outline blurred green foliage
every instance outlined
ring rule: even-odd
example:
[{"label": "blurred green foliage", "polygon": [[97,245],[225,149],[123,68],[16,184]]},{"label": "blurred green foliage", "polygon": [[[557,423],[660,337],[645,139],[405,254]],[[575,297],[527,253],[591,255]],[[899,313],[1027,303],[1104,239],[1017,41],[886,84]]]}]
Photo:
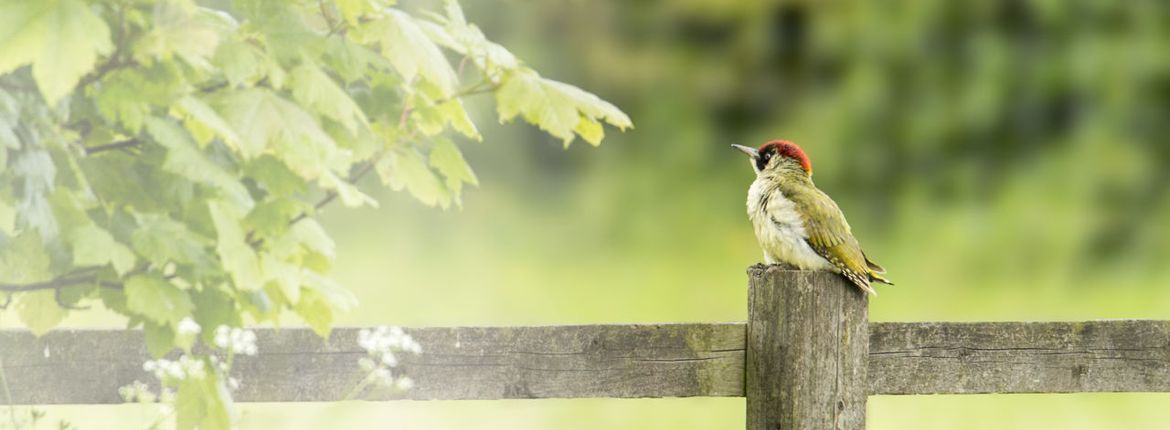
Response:
[{"label": "blurred green foliage", "polygon": [[[468,193],[463,211],[439,213],[393,197],[379,209],[325,215],[340,244],[337,276],[356,289],[364,305],[347,320],[354,323],[399,322],[412,325],[457,325],[740,320],[746,317],[744,268],[761,259],[743,205],[752,170],[728,143],[755,144],[781,137],[799,142],[812,157],[817,184],[839,202],[868,253],[888,268],[899,285],[885,288],[870,306],[874,320],[1021,320],[1170,317],[1170,193],[1170,72],[1170,5],[1153,1],[809,2],[612,1],[468,3],[467,16],[548,76],[587,87],[623,108],[639,126],[598,151],[560,150],[556,141],[525,129],[483,127],[487,142],[524,141],[523,145],[467,147],[467,158],[477,169],[482,188]],[[1165,395],[1125,395],[881,398],[871,400],[871,429],[1162,428],[1170,417],[1159,405]],[[733,400],[674,400],[641,407],[617,400],[523,404],[499,401],[498,408],[449,403],[433,408],[402,406],[420,416],[417,428],[460,428],[441,411],[466,411],[494,428],[742,428],[742,402]]]},{"label": "blurred green foliage", "polygon": [[[341,321],[355,324],[464,325],[741,320],[746,317],[745,267],[761,259],[743,208],[752,170],[728,143],[757,144],[774,137],[795,140],[812,156],[817,184],[840,203],[868,254],[887,267],[897,283],[870,302],[873,320],[1076,320],[1098,318],[1170,318],[1170,172],[1170,3],[1154,1],[1022,0],[915,2],[629,1],[597,1],[467,2],[467,17],[550,78],[577,83],[622,107],[639,126],[600,150],[560,149],[560,142],[532,130],[483,126],[486,144],[464,147],[483,188],[467,191],[462,211],[438,212],[400,196],[379,196],[382,208],[327,212],[323,221],[335,234],[339,250],[334,276],[355,290],[363,305]],[[399,422],[403,428],[595,429],[739,429],[743,424],[742,399],[678,399],[400,403],[287,408],[268,404],[246,408],[244,422],[258,428],[275,421],[285,428],[364,427],[362,422]],[[870,399],[870,429],[1163,429],[1170,420],[1165,394],[1087,394],[1077,395],[878,397]],[[482,124],[491,100],[470,100],[473,119]]]}]

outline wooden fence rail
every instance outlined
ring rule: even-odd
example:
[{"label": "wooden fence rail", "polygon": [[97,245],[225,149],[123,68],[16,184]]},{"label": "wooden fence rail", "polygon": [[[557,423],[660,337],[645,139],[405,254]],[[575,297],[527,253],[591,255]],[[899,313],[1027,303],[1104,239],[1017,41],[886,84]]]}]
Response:
[{"label": "wooden fence rail", "polygon": [[[1110,392],[1170,392],[1170,321],[1012,322],[970,323],[924,322],[866,322],[865,300],[835,274],[757,268],[750,270],[749,323],[646,324],[518,327],[419,328],[406,330],[424,347],[422,355],[402,357],[402,368],[415,382],[415,388],[405,393],[373,392],[367,399],[515,399],[605,397],[625,398],[711,396],[748,397],[749,428],[864,428],[865,395]],[[0,355],[15,404],[120,404],[117,388],[135,380],[150,381],[141,364],[148,358],[140,331],[58,330],[39,338],[21,330],[0,330]],[[242,383],[234,398],[247,402],[333,401],[341,399],[363,377],[356,363],[364,354],[356,342],[358,328],[340,328],[325,342],[306,329],[257,330],[259,355],[238,358],[233,373]]]}]

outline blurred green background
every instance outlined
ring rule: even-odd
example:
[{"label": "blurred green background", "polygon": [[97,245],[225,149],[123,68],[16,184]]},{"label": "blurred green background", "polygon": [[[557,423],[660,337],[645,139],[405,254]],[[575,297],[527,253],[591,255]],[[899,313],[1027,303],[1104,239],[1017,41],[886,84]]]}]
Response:
[{"label": "blurred green background", "polygon": [[[491,325],[745,320],[745,268],[761,259],[743,205],[753,171],[729,143],[757,145],[774,137],[795,140],[812,156],[816,183],[840,204],[869,255],[887,267],[897,286],[882,288],[870,307],[875,321],[956,320],[1075,320],[1105,318],[1170,318],[1170,101],[1170,3],[1159,1],[998,0],[990,1],[703,1],[550,1],[463,1],[469,19],[548,76],[592,90],[628,112],[638,128],[623,134],[613,131],[600,149],[579,142],[565,152],[558,141],[522,124],[497,125],[489,96],[471,101],[486,142],[460,142],[482,185],[466,193],[462,210],[440,211],[366,183],[382,202],[380,209],[329,210],[324,221],[339,247],[335,277],[357,293],[362,303],[342,324]],[[244,428],[563,429],[740,429],[744,420],[743,399],[592,400],[415,402],[327,405],[245,405]],[[875,397],[870,399],[870,429],[1170,429],[1170,396],[1163,394]],[[133,416],[134,406],[56,408],[99,426]]]}]

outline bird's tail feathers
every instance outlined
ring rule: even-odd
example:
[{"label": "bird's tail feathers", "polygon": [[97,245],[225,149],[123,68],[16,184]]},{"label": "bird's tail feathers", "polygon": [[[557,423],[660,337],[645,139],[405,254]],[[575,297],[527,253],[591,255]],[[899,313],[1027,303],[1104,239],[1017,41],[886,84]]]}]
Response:
[{"label": "bird's tail feathers", "polygon": [[886,269],[877,263],[872,261],[862,253],[865,260],[867,267],[871,273],[884,274],[886,273]]},{"label": "bird's tail feathers", "polygon": [[891,281],[883,276],[885,270],[878,272],[880,271],[869,270],[869,278],[873,281],[880,282],[889,285],[896,285]]}]

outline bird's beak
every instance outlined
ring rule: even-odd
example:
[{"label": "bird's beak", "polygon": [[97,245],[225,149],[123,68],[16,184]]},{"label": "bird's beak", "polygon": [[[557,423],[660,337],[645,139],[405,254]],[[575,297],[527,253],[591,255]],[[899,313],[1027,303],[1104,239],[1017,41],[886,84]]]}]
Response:
[{"label": "bird's beak", "polygon": [[742,145],[732,144],[731,147],[740,151],[750,156],[751,158],[756,159],[758,156],[758,151],[754,148]]}]

